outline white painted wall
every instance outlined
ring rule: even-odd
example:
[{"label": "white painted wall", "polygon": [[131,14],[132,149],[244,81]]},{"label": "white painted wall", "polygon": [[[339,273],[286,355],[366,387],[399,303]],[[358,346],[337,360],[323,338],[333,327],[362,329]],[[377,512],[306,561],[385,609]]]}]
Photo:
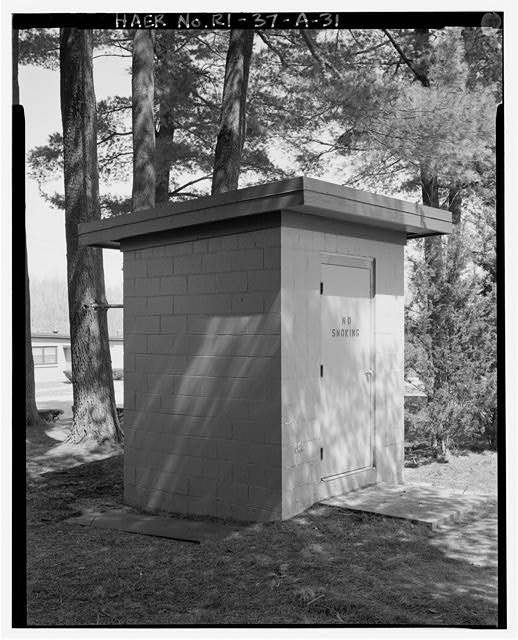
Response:
[{"label": "white painted wall", "polygon": [[[403,408],[404,292],[403,271],[404,234],[373,228],[363,228],[348,224],[287,214],[283,215],[281,264],[282,352],[282,416],[283,518],[290,517],[302,511],[319,500],[379,481],[402,481],[404,443]],[[375,262],[374,336],[374,468],[325,482],[321,481],[320,449],[324,443],[321,431],[323,427],[320,387],[320,354],[321,334],[320,289],[322,252],[373,258]],[[347,433],[336,424],[336,439],[347,439]]]}]

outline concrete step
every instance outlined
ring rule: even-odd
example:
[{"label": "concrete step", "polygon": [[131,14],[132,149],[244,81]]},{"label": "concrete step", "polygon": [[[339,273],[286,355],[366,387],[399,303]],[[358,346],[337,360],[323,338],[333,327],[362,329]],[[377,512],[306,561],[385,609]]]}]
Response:
[{"label": "concrete step", "polygon": [[164,517],[147,514],[140,514],[122,510],[113,510],[101,513],[94,512],[68,519],[67,523],[107,529],[112,529],[145,535],[168,538],[185,542],[200,543],[210,540],[224,539],[240,528],[207,520],[191,520],[182,518]]},{"label": "concrete step", "polygon": [[433,530],[459,521],[470,513],[474,513],[496,499],[494,494],[470,493],[464,493],[444,488],[438,488],[424,483],[398,484],[380,483],[339,496],[323,500],[322,504],[360,512],[372,513],[388,517],[404,519],[427,525]]}]

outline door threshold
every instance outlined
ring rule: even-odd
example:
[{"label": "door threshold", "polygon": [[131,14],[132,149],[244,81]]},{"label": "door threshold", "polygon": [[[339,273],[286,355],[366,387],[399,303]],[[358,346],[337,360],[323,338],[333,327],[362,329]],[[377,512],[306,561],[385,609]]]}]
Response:
[{"label": "door threshold", "polygon": [[320,479],[323,482],[327,482],[343,477],[348,476],[362,472],[375,470],[375,466],[367,466],[361,468],[350,471],[325,476]]}]

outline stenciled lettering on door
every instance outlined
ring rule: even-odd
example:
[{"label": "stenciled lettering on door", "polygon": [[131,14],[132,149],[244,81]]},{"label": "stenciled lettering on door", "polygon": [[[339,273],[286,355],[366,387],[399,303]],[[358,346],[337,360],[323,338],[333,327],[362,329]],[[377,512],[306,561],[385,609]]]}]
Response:
[{"label": "stenciled lettering on door", "polygon": [[336,338],[356,338],[360,336],[359,328],[355,327],[351,317],[349,316],[342,316],[341,321],[341,326],[331,329],[331,337]]},{"label": "stenciled lettering on door", "polygon": [[319,419],[323,454],[319,469],[322,478],[371,468],[373,463],[373,439],[372,402],[373,382],[371,373],[373,358],[372,323],[372,262],[367,260],[362,262],[343,256],[344,264],[321,263],[321,332],[320,401]]}]

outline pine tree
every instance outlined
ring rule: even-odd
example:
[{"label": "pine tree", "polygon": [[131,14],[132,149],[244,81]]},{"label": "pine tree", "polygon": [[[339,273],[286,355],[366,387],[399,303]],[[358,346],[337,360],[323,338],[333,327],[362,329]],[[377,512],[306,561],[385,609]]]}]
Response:
[{"label": "pine tree", "polygon": [[78,243],[78,223],[100,219],[98,189],[95,98],[92,69],[92,31],[64,27],[60,33],[61,109],[62,114],[65,188],[65,210],[69,307],[73,385],[73,437],[76,442],[85,438],[95,442],[120,441],[122,436],[116,410],[107,324],[102,249],[80,247]]},{"label": "pine tree", "polygon": [[220,123],[215,153],[212,187],[212,193],[215,194],[237,189],[239,178],[242,151],[245,138],[246,126],[246,104],[249,73],[253,42],[253,31],[233,29],[230,34],[226,64]]},{"label": "pine tree", "polygon": [[155,135],[153,107],[154,103],[154,35],[152,31],[146,30],[135,30],[133,41],[132,92],[133,169],[132,210],[136,211],[153,208],[155,204]]},{"label": "pine tree", "polygon": [[429,399],[427,404],[411,421],[413,433],[407,434],[414,438],[427,437],[437,456],[446,460],[450,446],[462,446],[483,441],[495,446],[496,390],[496,334],[494,289],[489,296],[483,293],[487,275],[474,267],[470,255],[470,247],[474,239],[467,223],[455,225],[452,235],[443,243],[444,261],[440,271],[432,264],[422,259],[423,245],[421,240],[420,252],[410,260],[411,270],[409,275],[410,301],[405,310],[405,318],[407,338],[406,367],[416,372]]},{"label": "pine tree", "polygon": [[[30,285],[28,269],[26,234],[24,238],[25,248],[25,418],[26,426],[41,426],[45,424],[39,415],[36,404],[35,393],[34,364],[32,351],[31,328],[31,318]],[[23,109],[19,104],[19,87],[18,76],[19,54],[19,30],[13,30],[12,82],[13,84],[13,107],[19,109],[23,115]],[[25,208],[25,196],[22,201]],[[14,168],[12,169],[19,171],[20,167]],[[22,211],[21,214],[25,216],[25,211]]]}]

